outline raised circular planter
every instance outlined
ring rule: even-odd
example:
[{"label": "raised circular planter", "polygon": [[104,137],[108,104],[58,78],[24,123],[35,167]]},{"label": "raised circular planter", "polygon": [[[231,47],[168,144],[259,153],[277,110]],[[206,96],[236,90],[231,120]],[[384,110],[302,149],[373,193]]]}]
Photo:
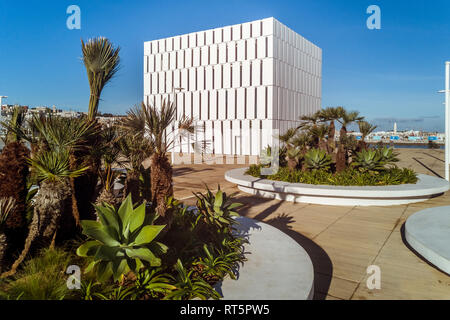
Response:
[{"label": "raised circular planter", "polygon": [[230,182],[237,184],[239,189],[243,191],[257,196],[294,202],[299,202],[315,204],[345,206],[386,206],[406,204],[424,201],[442,194],[450,189],[450,183],[443,179],[422,174],[418,174],[418,182],[415,184],[409,184],[385,186],[345,186],[315,185],[268,180],[254,177],[249,175],[245,175],[247,168],[240,168],[225,172],[225,179]]},{"label": "raised circular planter", "polygon": [[443,207],[435,207],[426,209],[415,213],[408,218],[405,224],[405,239],[414,250],[436,267],[450,275],[450,205]]},{"label": "raised circular planter", "polygon": [[215,289],[222,294],[224,300],[305,300],[312,299],[314,292],[314,272],[311,260],[306,251],[294,240],[276,228],[262,222],[244,217],[237,217],[238,224],[237,228],[240,235],[247,238],[249,242],[245,247],[247,261],[243,263],[238,271],[238,279],[234,280],[229,277],[215,285]]}]

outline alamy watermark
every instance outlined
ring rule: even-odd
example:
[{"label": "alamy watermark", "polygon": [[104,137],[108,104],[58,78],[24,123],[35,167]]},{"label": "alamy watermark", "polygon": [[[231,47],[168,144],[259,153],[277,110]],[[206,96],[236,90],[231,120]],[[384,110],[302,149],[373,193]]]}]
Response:
[{"label": "alamy watermark", "polygon": [[67,280],[66,283],[68,289],[71,290],[77,290],[81,289],[81,270],[79,266],[75,265],[69,265],[65,273],[70,275]]},{"label": "alamy watermark", "polygon": [[67,7],[66,13],[69,14],[69,15],[66,21],[66,25],[69,30],[72,30],[77,29],[77,30],[81,29],[81,10],[79,6],[75,5],[71,5]]},{"label": "alamy watermark", "polygon": [[367,267],[366,273],[371,275],[367,278],[366,285],[369,290],[373,290],[375,289],[380,290],[381,288],[381,269],[379,266],[375,265],[371,265]]},{"label": "alamy watermark", "polygon": [[380,30],[381,28],[381,10],[379,6],[375,5],[371,5],[367,8],[366,13],[371,15],[367,18],[366,24],[368,29],[371,30]]}]

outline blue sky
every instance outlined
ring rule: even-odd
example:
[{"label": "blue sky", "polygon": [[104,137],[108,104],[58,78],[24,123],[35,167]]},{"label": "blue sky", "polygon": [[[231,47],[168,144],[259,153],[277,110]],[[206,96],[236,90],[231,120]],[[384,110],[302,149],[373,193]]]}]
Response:
[{"label": "blue sky", "polygon": [[[131,106],[142,101],[143,42],[166,37],[269,17],[274,17],[323,49],[323,107],[340,105],[359,111],[382,128],[391,126],[397,120],[399,129],[444,130],[444,118],[443,95],[436,92],[444,87],[444,60],[450,60],[450,2],[446,0],[381,0],[342,0],[214,1],[158,1],[118,0],[24,1],[0,0],[0,95],[9,95],[7,102],[34,106],[54,104],[65,109],[87,111],[89,88],[81,60],[80,39],[104,35],[121,48],[122,65],[118,75],[103,92],[99,111],[123,114]],[[369,30],[366,26],[366,8],[374,3],[381,8],[381,30]],[[68,30],[66,9],[71,3],[81,7],[81,30]]]}]

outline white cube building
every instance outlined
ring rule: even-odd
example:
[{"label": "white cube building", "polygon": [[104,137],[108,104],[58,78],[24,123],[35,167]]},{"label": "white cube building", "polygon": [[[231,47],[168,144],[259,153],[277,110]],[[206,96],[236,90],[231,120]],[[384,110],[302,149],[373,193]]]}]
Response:
[{"label": "white cube building", "polygon": [[[164,98],[177,102],[177,120],[184,116],[193,117],[203,130],[198,133],[197,141],[205,141],[209,144],[208,152],[216,154],[233,155],[259,155],[262,148],[272,144],[274,134],[282,133],[291,127],[298,126],[300,116],[314,113],[321,108],[321,77],[322,55],[321,49],[275,19],[266,19],[151,41],[144,43],[144,102],[158,106]],[[186,153],[193,152],[192,143],[178,143],[174,150]],[[179,92],[173,88],[183,88]]]}]

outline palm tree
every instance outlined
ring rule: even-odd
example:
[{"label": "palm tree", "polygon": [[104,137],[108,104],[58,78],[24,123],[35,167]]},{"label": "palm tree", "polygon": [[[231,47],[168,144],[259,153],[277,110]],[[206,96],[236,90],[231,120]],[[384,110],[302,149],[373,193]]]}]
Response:
[{"label": "palm tree", "polygon": [[359,131],[360,131],[362,135],[361,139],[358,143],[358,151],[365,150],[367,150],[367,145],[365,141],[365,138],[374,131],[377,127],[378,126],[373,125],[366,121],[358,121]]},{"label": "palm tree", "polygon": [[[298,126],[298,129],[309,131],[310,130],[316,128],[321,121],[320,115],[320,111],[317,111],[317,112],[311,115],[300,116],[300,120],[303,122]],[[318,141],[316,136],[315,139],[312,139],[312,143],[315,147],[316,146],[318,145]]]},{"label": "palm tree", "polygon": [[169,230],[172,220],[172,212],[166,208],[166,198],[173,195],[172,176],[172,168],[167,156],[168,151],[172,149],[175,141],[179,141],[181,137],[193,134],[195,130],[192,118],[183,117],[179,122],[177,126],[172,133],[168,134],[175,120],[176,110],[175,104],[167,100],[163,100],[160,109],[153,105],[148,105],[143,102],[139,112],[133,109],[129,111],[125,120],[123,120],[121,126],[137,137],[143,133],[149,144],[150,148],[153,152],[150,158],[151,166],[151,199],[154,208],[159,215],[162,224],[167,224]]},{"label": "palm tree", "polygon": [[339,172],[343,171],[346,167],[347,161],[347,151],[345,145],[344,140],[347,135],[347,126],[356,121],[361,121],[365,117],[359,116],[359,112],[355,111],[347,112],[349,111],[342,110],[341,117],[337,121],[341,123],[340,136],[340,141],[336,158],[336,170]]},{"label": "palm tree", "polygon": [[118,175],[113,169],[113,164],[120,165],[120,152],[119,143],[120,137],[117,129],[114,125],[103,129],[100,135],[101,139],[101,146],[98,150],[103,163],[103,169],[98,171],[102,184],[102,190],[96,201],[97,204],[107,203],[113,206],[117,206],[119,203],[113,192],[113,188],[115,179]]},{"label": "palm tree", "polygon": [[[87,142],[92,141],[92,137],[97,136],[100,129],[98,123],[86,121],[82,118],[66,118],[50,116],[45,118],[34,116],[32,122],[34,128],[37,136],[37,140],[34,154],[47,150],[69,152],[69,156],[71,170],[75,171],[82,166],[87,166],[83,157],[89,152],[96,152],[99,150],[98,146],[89,146]],[[81,219],[80,214],[87,204],[82,204],[85,206],[79,206],[77,188],[74,177],[70,177],[72,204],[72,211],[75,225],[79,225]],[[82,196],[88,187],[85,185],[80,192]]]},{"label": "palm tree", "polygon": [[322,150],[326,152],[328,151],[326,138],[329,132],[329,126],[326,124],[321,124],[311,127],[308,131],[308,135],[309,133],[312,139],[312,140],[316,142],[318,144],[313,146],[313,147],[317,147]]},{"label": "palm tree", "polygon": [[29,176],[29,167],[27,163],[27,157],[29,157],[30,151],[24,144],[22,140],[25,136],[23,128],[24,118],[25,114],[23,108],[15,107],[11,120],[7,122],[3,122],[0,124],[8,130],[4,140],[5,146],[0,155],[0,198],[14,197],[15,201],[14,210],[9,215],[6,225],[7,228],[21,233],[25,227],[25,210],[26,206],[25,199],[28,191],[27,186],[27,180]]},{"label": "palm tree", "polygon": [[87,44],[81,39],[83,57],[82,57],[86,70],[90,88],[90,93],[88,117],[88,121],[93,121],[97,115],[99,102],[102,91],[105,86],[114,76],[117,72],[119,68],[120,59],[119,55],[120,47],[114,48],[113,44],[107,39],[103,37],[88,39]]},{"label": "palm tree", "polygon": [[86,167],[75,170],[70,170],[69,151],[62,149],[56,149],[48,151],[41,151],[28,161],[36,170],[39,183],[39,191],[35,197],[34,211],[32,220],[29,226],[29,231],[23,251],[18,258],[13,264],[11,270],[1,275],[1,277],[9,276],[15,273],[17,268],[27,255],[35,242],[41,245],[51,244],[53,247],[55,240],[57,231],[62,217],[69,214],[71,210],[71,191],[69,178],[79,176],[87,169]]},{"label": "palm tree", "polygon": [[6,222],[9,216],[15,209],[15,200],[12,196],[8,198],[1,198],[0,201],[0,274],[3,268],[4,259],[8,243],[7,238],[5,232],[6,226]]},{"label": "palm tree", "polygon": [[[300,150],[300,157],[297,159],[299,160],[304,157],[305,153],[306,154],[311,143],[311,139],[310,135],[305,132],[296,135],[292,140],[292,144],[293,144],[295,148]],[[306,170],[306,166],[302,165],[301,169],[304,171]]]},{"label": "palm tree", "polygon": [[289,128],[283,135],[279,135],[278,138],[285,146],[286,148],[287,163],[289,168],[292,170],[294,170],[298,164],[298,161],[300,157],[300,151],[294,148],[293,143],[292,145],[292,140],[295,136],[297,134],[298,128]]},{"label": "palm tree", "polygon": [[335,121],[336,121],[341,117],[345,110],[341,107],[328,107],[320,111],[320,118],[324,121],[329,121],[328,140],[327,138],[328,146],[328,153],[333,156],[331,157],[333,158],[335,157],[334,153],[336,148],[335,137]]},{"label": "palm tree", "polygon": [[[137,138],[135,138],[131,135],[125,132],[119,142],[119,146],[121,153],[127,160],[125,166],[127,170],[127,174],[124,187],[123,201],[130,193],[133,203],[139,203],[144,199],[151,202],[150,189],[150,168],[144,170],[143,161],[151,156],[152,152],[152,147],[148,140],[142,135]],[[141,175],[145,186],[141,197],[140,179]],[[135,107],[135,112],[139,113],[141,109]]]},{"label": "palm tree", "polygon": [[[97,124],[96,119],[100,99],[103,88],[107,85],[116,74],[119,68],[120,60],[119,54],[120,48],[115,48],[109,40],[102,37],[90,39],[85,43],[82,39],[82,58],[86,71],[90,88],[90,95],[87,121],[96,124],[98,133],[102,128]],[[73,207],[75,214],[80,217],[77,222],[81,219],[95,219],[95,211],[92,204],[96,200],[98,192],[97,187],[99,177],[98,173],[101,165],[101,161],[97,151],[101,144],[99,135],[94,135],[85,143],[86,149],[75,151],[72,157],[71,167],[74,169],[82,165],[87,164],[89,168],[85,175],[77,178],[71,178],[71,183],[73,191]]]}]

